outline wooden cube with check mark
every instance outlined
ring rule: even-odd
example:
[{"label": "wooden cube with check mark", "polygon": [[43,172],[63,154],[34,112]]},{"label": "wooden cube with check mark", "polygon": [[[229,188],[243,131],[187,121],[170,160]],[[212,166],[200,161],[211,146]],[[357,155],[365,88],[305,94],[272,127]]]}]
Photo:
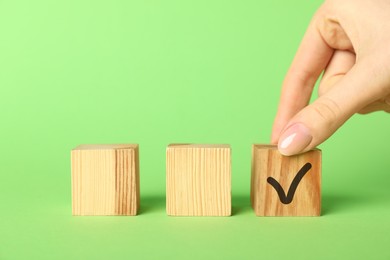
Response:
[{"label": "wooden cube with check mark", "polygon": [[166,190],[167,214],[171,216],[231,216],[231,150],[229,145],[197,144],[172,144],[167,147],[166,168]]},{"label": "wooden cube with check mark", "polygon": [[280,154],[276,146],[254,144],[252,150],[251,198],[252,206],[257,216],[320,216],[321,212],[321,152],[318,148],[299,155],[291,156],[284,156]]}]

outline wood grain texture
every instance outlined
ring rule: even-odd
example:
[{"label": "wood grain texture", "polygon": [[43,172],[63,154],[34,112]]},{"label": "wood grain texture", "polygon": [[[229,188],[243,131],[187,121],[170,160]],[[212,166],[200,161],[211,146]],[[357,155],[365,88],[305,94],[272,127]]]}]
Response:
[{"label": "wood grain texture", "polygon": [[231,150],[229,145],[211,145],[189,144],[172,144],[167,147],[166,181],[167,203],[167,214],[173,216],[231,216]]},{"label": "wood grain texture", "polygon": [[[279,153],[276,146],[268,145],[253,145],[252,150],[251,198],[252,206],[257,216],[320,216],[321,212],[321,151],[317,149],[295,156],[284,156]],[[274,187],[267,182],[267,177],[272,177],[280,183],[286,195],[294,178],[298,172],[306,163],[310,163],[312,167],[304,176],[298,185],[291,203],[287,204],[282,203]]]},{"label": "wood grain texture", "polygon": [[72,150],[71,154],[72,182],[72,209],[73,215],[136,215],[139,208],[140,201],[139,186],[139,160],[138,145],[130,144],[121,144],[117,145],[81,145]]}]

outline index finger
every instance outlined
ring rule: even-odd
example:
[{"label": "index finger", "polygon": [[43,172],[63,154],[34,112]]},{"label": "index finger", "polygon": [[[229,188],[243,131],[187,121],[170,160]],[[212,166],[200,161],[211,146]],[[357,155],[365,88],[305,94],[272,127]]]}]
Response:
[{"label": "index finger", "polygon": [[273,143],[277,143],[281,132],[292,117],[309,103],[312,92],[316,81],[328,63],[331,58],[334,50],[325,42],[316,26],[316,16],[310,24],[304,36],[286,76],[282,86],[282,90],[277,113],[273,127],[271,141]]}]

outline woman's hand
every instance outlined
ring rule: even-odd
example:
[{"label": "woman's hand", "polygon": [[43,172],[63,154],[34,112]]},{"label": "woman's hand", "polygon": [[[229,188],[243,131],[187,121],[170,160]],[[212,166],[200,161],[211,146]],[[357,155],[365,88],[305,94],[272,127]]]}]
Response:
[{"label": "woman's hand", "polygon": [[[279,151],[286,156],[308,151],[326,140],[355,113],[367,113],[380,110],[390,112],[390,0],[329,0],[324,3],[315,14],[310,24],[284,81],[278,111],[274,122],[271,143],[278,143]],[[324,71],[319,87],[319,98],[308,106],[315,82]]]}]

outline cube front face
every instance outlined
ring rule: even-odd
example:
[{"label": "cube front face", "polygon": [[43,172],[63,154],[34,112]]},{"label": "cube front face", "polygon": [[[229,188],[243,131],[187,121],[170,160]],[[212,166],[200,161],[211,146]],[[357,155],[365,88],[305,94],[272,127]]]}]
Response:
[{"label": "cube front face", "polygon": [[167,149],[166,179],[167,199],[167,214],[173,216],[231,216],[231,150],[229,145],[202,145],[190,144],[188,145],[169,145]]},{"label": "cube front face", "polygon": [[321,212],[321,151],[317,149],[299,155],[291,156],[284,156],[279,153],[276,146],[266,145],[253,145],[252,156],[251,196],[252,206],[257,216],[320,216]]},{"label": "cube front face", "polygon": [[72,209],[73,215],[136,215],[139,207],[139,168],[138,145],[128,144],[130,145],[81,145],[72,150],[71,154],[72,168]]}]

